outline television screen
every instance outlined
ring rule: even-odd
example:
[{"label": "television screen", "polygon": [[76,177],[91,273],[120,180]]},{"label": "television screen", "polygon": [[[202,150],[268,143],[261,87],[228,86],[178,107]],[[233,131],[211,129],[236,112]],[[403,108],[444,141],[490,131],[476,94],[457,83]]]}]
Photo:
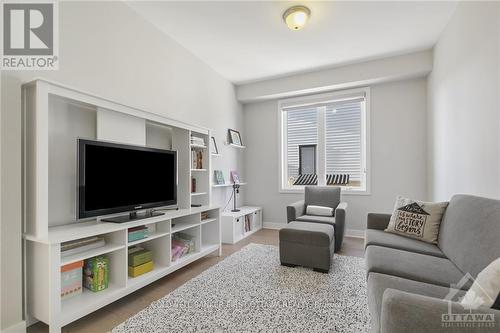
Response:
[{"label": "television screen", "polygon": [[150,148],[79,139],[78,144],[78,165],[79,203],[78,215],[80,219],[89,217],[177,204],[177,156],[175,151]]}]

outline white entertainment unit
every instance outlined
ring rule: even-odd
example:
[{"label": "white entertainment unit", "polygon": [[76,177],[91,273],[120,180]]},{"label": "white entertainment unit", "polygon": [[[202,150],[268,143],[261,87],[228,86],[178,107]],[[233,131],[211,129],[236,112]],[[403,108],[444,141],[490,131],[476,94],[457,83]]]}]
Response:
[{"label": "white entertainment unit", "polygon": [[[51,333],[61,331],[61,327],[78,319],[194,261],[215,251],[221,254],[221,237],[220,208],[211,205],[211,179],[212,171],[210,157],[211,134],[209,129],[170,119],[55,83],[39,79],[23,85],[23,219],[25,255],[26,319],[29,324],[39,320],[48,324]],[[168,211],[162,215],[121,224],[102,222],[97,218],[77,222],[77,138],[109,141],[177,151],[178,169],[178,185],[177,198],[179,209]],[[109,260],[109,288],[96,293],[85,289],[83,293],[61,301],[61,266],[99,255],[106,255]],[[127,247],[138,244],[153,252],[154,270],[134,278],[128,276]],[[61,243],[91,236],[102,236],[106,242],[105,246],[69,256],[61,257]],[[194,237],[195,251],[175,261],[171,261],[171,240],[174,234],[181,231]],[[144,225],[150,230],[147,238],[132,242],[128,242],[127,229]],[[191,160],[193,149],[201,151],[203,156],[203,168],[193,170]],[[191,145],[191,134],[204,138],[207,146]],[[191,193],[191,178],[196,178],[196,193]],[[193,203],[201,207],[190,207]]]}]

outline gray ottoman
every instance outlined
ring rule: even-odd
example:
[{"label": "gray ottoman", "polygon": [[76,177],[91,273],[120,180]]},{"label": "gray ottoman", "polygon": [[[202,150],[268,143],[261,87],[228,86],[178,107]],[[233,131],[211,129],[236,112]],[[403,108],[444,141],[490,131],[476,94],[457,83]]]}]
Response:
[{"label": "gray ottoman", "polygon": [[291,267],[298,266],[312,267],[316,271],[328,273],[333,256],[335,244],[334,229],[332,225],[319,223],[301,222],[294,221],[289,223],[286,227],[281,229],[279,233],[279,242],[280,260],[282,265]]}]

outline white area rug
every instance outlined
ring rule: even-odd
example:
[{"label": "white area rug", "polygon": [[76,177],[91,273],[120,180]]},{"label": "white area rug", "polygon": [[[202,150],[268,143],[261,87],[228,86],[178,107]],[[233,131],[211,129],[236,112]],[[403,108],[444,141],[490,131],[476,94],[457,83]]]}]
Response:
[{"label": "white area rug", "polygon": [[335,255],[329,275],[315,272],[310,269],[282,267],[279,261],[279,252],[277,247],[268,245],[250,244],[191,280],[113,329],[112,333],[137,332],[328,332],[369,332],[369,320],[366,291],[366,279],[363,258]]}]

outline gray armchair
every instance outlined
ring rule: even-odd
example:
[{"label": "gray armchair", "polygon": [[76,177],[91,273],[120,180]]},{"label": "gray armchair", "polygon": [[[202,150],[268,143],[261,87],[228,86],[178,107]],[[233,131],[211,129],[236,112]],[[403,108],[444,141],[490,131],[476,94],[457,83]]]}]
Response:
[{"label": "gray armchair", "polygon": [[[304,200],[287,205],[287,224],[293,221],[312,222],[323,223],[332,225],[334,227],[335,237],[335,252],[339,251],[341,247],[345,231],[345,222],[347,203],[343,202],[340,202],[341,196],[341,188],[332,186],[306,186]],[[334,216],[318,216],[306,215],[306,206],[311,205],[329,207],[334,209]]]}]

